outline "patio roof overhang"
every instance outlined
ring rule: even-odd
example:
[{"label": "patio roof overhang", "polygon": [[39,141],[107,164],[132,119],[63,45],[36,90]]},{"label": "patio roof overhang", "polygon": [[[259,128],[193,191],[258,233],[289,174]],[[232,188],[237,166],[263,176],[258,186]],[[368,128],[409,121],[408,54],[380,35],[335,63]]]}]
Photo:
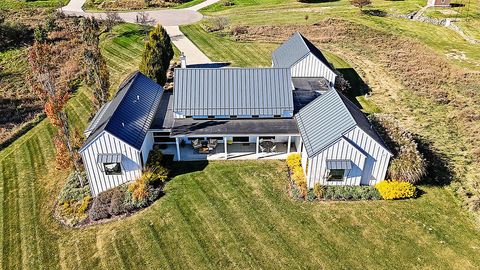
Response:
[{"label": "patio roof overhang", "polygon": [[171,133],[172,137],[209,135],[210,136],[224,136],[239,135],[243,136],[262,135],[291,135],[295,136],[300,134],[295,119],[245,119],[223,120],[196,120],[188,118],[189,119],[175,119]]}]

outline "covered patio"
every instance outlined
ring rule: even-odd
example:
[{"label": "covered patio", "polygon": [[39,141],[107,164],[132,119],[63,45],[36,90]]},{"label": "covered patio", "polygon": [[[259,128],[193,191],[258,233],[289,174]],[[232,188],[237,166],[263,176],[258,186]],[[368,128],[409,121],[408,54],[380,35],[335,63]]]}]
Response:
[{"label": "covered patio", "polygon": [[162,146],[161,149],[162,153],[166,154],[175,155],[174,160],[178,161],[180,160],[184,161],[205,160],[241,160],[264,159],[285,159],[291,152],[298,152],[295,144],[291,143],[289,152],[287,148],[289,143],[280,143],[275,143],[275,151],[269,152],[265,152],[257,151],[257,143],[241,143],[227,144],[226,146],[227,152],[225,152],[225,143],[218,143],[217,147],[208,153],[200,153],[189,144],[185,144],[184,146],[179,146],[171,144]]}]

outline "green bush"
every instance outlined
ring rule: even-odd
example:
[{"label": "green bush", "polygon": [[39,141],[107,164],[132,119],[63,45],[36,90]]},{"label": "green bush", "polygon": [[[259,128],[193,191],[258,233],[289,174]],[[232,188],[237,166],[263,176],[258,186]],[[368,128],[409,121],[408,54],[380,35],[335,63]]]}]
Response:
[{"label": "green bush", "polygon": [[311,188],[310,191],[309,189],[305,198],[306,200],[310,202],[315,200],[318,197],[316,197],[314,192]]},{"label": "green bush", "polygon": [[[84,172],[76,173],[78,172],[72,172],[67,178],[66,182],[59,194],[58,201],[59,204],[63,204],[64,202],[79,201],[88,196],[90,196],[90,187],[86,178],[86,173]],[[82,178],[85,185],[82,188],[78,179],[78,175]]]},{"label": "green bush", "polygon": [[376,200],[381,199],[380,195],[377,190],[373,187],[369,186],[325,186],[324,189],[324,194],[323,199],[330,200]]},{"label": "green bush", "polygon": [[410,198],[414,197],[416,194],[416,188],[412,183],[395,180],[389,180],[387,181],[383,181],[375,185],[375,187],[379,192],[382,198],[386,200],[390,200]]}]

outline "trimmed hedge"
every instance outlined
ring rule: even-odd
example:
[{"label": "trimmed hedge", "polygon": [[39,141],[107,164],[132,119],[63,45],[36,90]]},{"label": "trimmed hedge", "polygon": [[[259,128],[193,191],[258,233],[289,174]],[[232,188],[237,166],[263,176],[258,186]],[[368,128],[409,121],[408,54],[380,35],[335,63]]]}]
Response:
[{"label": "trimmed hedge", "polygon": [[344,200],[342,201],[353,200],[378,200],[382,198],[379,192],[376,188],[369,186],[323,186],[316,184],[313,189],[309,189],[304,195],[302,189],[295,185],[291,185],[291,193],[292,197],[296,199],[309,201],[320,200],[330,200],[337,201]]}]

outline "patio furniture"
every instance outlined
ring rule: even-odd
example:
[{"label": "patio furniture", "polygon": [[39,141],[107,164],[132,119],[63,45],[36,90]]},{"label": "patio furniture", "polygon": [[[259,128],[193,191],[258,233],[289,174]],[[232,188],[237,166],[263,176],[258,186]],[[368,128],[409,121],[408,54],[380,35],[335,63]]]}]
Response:
[{"label": "patio furniture", "polygon": [[[264,152],[271,152],[275,150],[276,148],[276,147],[275,143],[269,140],[264,140],[259,143],[259,146],[263,153]],[[263,149],[265,150],[262,150]]]},{"label": "patio furniture", "polygon": [[218,144],[218,143],[217,139],[209,139],[208,142],[208,146],[209,150],[212,150],[216,148]]},{"label": "patio furniture", "polygon": [[195,139],[193,140],[192,141],[192,145],[195,150],[197,150],[202,147],[202,143],[201,143],[200,139]]},{"label": "patio furniture", "polygon": [[261,145],[259,145],[260,150],[263,154],[266,150],[266,148]]},{"label": "patio furniture", "polygon": [[276,148],[276,144],[275,144],[270,148],[270,152],[275,152]]}]

